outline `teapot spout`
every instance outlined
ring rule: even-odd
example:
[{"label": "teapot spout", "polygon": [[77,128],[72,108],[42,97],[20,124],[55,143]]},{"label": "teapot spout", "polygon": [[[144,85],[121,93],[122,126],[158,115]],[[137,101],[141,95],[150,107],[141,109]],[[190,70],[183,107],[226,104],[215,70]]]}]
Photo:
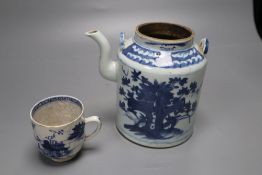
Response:
[{"label": "teapot spout", "polygon": [[90,37],[97,42],[100,48],[100,56],[99,71],[102,76],[106,79],[110,80],[111,81],[116,81],[117,77],[118,63],[119,62],[111,60],[110,55],[111,57],[111,48],[109,43],[105,36],[99,31],[97,30],[91,30],[93,31],[86,32],[85,35]]}]

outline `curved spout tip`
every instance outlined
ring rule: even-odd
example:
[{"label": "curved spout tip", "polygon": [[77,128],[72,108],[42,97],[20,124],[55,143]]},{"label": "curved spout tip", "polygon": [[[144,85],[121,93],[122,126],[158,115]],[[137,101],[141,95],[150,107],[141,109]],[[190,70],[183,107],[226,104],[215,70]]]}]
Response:
[{"label": "curved spout tip", "polygon": [[86,36],[90,36],[95,34],[98,33],[98,30],[91,30],[85,33]]}]

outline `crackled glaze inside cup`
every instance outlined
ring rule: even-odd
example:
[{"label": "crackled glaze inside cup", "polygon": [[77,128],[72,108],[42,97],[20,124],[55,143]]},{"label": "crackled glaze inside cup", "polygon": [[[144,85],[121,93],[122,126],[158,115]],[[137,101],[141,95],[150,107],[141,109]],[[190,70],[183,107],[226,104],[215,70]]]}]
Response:
[{"label": "crackled glaze inside cup", "polygon": [[44,101],[38,104],[41,104],[37,106],[36,107],[32,114],[32,118],[37,122],[43,125],[52,126],[56,126],[65,124],[69,123],[73,121],[81,115],[82,110],[81,105],[76,102],[75,102],[68,98],[59,99],[59,98],[52,98],[48,100],[50,101]]}]

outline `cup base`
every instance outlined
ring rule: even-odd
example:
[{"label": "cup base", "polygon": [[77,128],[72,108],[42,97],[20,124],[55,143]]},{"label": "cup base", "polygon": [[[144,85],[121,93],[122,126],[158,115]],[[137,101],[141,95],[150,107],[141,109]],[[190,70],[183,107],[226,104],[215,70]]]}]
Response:
[{"label": "cup base", "polygon": [[61,163],[69,161],[77,156],[77,154],[67,157],[58,159],[51,158],[46,156],[41,153],[41,157],[42,156],[46,159],[53,162],[57,163]]},{"label": "cup base", "polygon": [[51,159],[52,161],[60,163],[68,161],[74,158],[76,155],[71,156],[66,158],[60,159]]}]

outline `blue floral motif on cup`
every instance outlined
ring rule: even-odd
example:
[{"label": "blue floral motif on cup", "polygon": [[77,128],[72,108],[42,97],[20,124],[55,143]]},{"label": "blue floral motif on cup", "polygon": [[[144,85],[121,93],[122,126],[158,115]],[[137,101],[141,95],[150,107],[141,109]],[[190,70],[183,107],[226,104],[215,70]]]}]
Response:
[{"label": "blue floral motif on cup", "polygon": [[[84,134],[85,123],[83,122],[79,122],[81,123],[76,124],[72,131],[69,135],[67,139],[67,140],[62,141],[58,141],[57,136],[60,135],[64,135],[64,130],[57,130],[59,131],[53,130],[49,130],[50,135],[46,136],[44,139],[40,139],[37,135],[35,135],[36,139],[38,142],[38,147],[41,153],[48,157],[56,159],[59,159],[64,157],[68,155],[72,152],[73,148],[71,147],[70,146],[71,142],[76,140],[80,140],[83,138]],[[35,129],[35,127],[37,126],[33,125],[33,129]]]},{"label": "blue floral motif on cup", "polygon": [[80,124],[75,125],[75,126],[72,130],[73,132],[69,135],[68,140],[81,139],[84,134],[85,123],[83,122],[78,123]]},{"label": "blue floral motif on cup", "polygon": [[66,147],[63,141],[57,141],[56,139],[56,135],[63,135],[64,133],[64,131],[62,130],[57,131],[51,130],[48,131],[52,134],[51,135],[44,137],[46,138],[42,140],[37,136],[36,135],[36,139],[38,142],[38,147],[41,153],[48,157],[58,159],[63,157],[69,154],[70,154],[71,150],[70,151],[69,147]]}]

